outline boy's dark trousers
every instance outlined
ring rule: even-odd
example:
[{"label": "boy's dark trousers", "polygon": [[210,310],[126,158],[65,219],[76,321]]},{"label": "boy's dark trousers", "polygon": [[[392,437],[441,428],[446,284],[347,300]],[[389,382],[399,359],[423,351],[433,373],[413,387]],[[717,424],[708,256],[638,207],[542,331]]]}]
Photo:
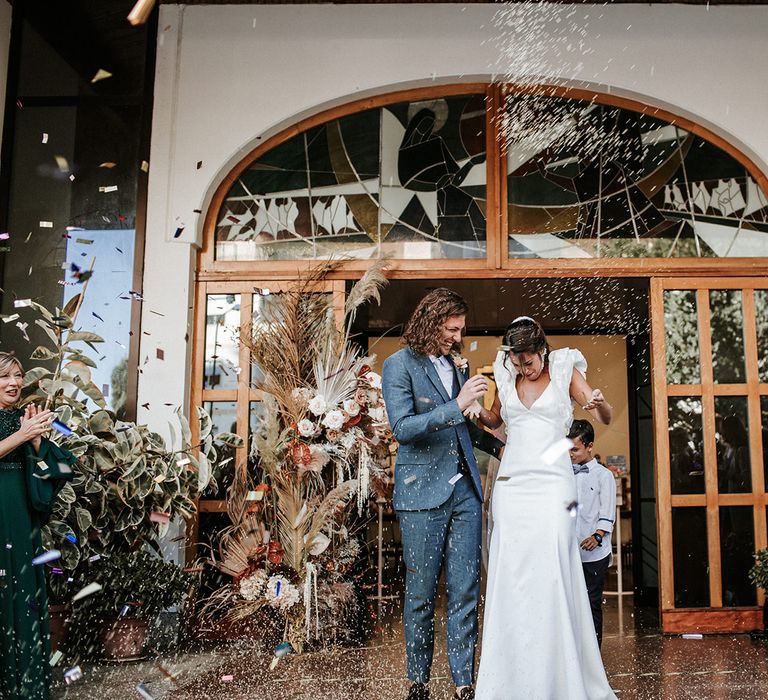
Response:
[{"label": "boy's dark trousers", "polygon": [[582,565],[596,633],[599,646],[601,646],[602,640],[602,603],[603,591],[606,575],[609,567],[611,556],[608,555],[602,559],[594,562],[582,562]]}]

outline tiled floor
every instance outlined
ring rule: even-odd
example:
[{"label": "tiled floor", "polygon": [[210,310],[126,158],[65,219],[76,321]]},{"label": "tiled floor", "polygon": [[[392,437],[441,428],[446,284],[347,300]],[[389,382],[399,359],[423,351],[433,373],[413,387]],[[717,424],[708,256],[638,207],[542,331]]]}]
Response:
[{"label": "tiled floor", "polygon": [[[271,656],[256,654],[252,645],[241,642],[212,646],[158,659],[163,668],[177,675],[175,683],[166,678],[154,662],[86,668],[84,678],[71,686],[59,686],[55,699],[102,700],[141,698],[135,685],[143,681],[156,700],[209,700],[385,700],[403,698],[407,687],[401,630],[398,625],[381,632],[364,647],[284,657],[273,671],[269,670]],[[715,635],[693,640],[663,636],[652,630],[636,628],[632,612],[625,612],[623,635],[619,633],[615,601],[608,604],[603,655],[609,679],[620,700],[757,699],[768,698],[768,642],[752,639],[747,635]],[[431,696],[436,700],[449,699],[453,689],[449,679],[443,635],[436,649]]]}]

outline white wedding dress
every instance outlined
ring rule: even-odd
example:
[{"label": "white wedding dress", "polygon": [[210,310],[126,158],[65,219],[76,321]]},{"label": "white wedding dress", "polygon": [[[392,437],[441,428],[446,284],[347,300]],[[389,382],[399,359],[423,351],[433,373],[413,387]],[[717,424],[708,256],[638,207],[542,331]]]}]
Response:
[{"label": "white wedding dress", "polygon": [[481,654],[476,691],[477,700],[601,700],[614,697],[604,671],[591,614],[571,510],[576,498],[576,485],[567,449],[546,450],[565,438],[573,417],[569,388],[574,367],[585,374],[587,364],[579,350],[565,349],[553,351],[549,357],[550,384],[529,410],[518,399],[513,365],[500,352],[493,368],[507,434],[507,444],[493,490],[491,509],[492,524]]}]

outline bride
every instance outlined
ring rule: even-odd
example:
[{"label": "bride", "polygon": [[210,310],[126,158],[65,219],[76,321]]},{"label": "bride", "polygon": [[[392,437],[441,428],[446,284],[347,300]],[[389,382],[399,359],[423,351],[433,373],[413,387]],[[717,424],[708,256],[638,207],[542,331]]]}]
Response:
[{"label": "bride", "polygon": [[585,380],[586,362],[580,351],[567,348],[550,352],[545,335],[539,323],[529,317],[519,317],[509,325],[493,369],[498,392],[491,410],[480,410],[480,421],[492,430],[506,423],[507,445],[493,490],[491,509],[492,524],[481,656],[476,692],[477,700],[601,700],[615,697],[606,679],[593,624],[574,526],[576,488],[566,438],[572,419],[572,398],[585,408],[598,422],[609,424],[613,411],[599,390],[592,390]]}]

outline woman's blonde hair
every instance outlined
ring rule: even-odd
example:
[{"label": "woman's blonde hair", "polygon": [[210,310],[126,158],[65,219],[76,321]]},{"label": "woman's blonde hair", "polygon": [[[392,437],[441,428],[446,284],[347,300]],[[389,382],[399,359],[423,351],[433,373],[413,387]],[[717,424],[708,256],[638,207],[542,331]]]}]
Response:
[{"label": "woman's blonde hair", "polygon": [[24,370],[22,364],[14,354],[0,351],[0,375],[4,374],[11,369],[11,367],[15,365],[23,374]]}]

